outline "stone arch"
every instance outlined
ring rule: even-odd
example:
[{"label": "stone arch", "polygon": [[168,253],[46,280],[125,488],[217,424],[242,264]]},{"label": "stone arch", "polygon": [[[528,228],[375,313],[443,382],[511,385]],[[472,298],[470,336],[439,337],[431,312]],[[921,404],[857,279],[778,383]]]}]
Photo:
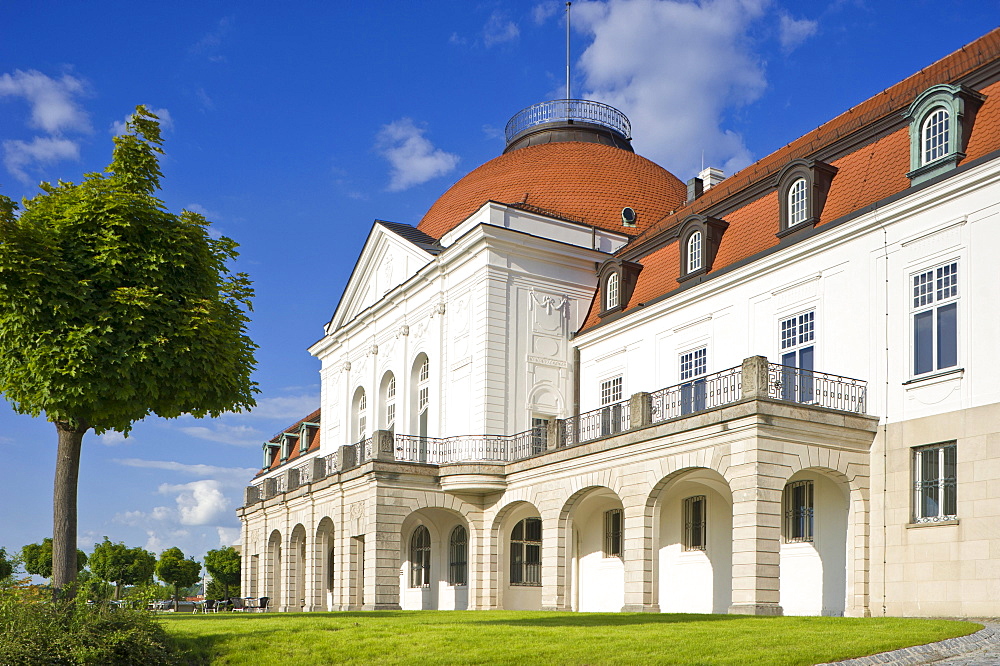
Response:
[{"label": "stone arch", "polygon": [[[732,565],[733,497],[729,481],[722,472],[726,468],[717,461],[715,465],[699,465],[675,466],[651,487],[644,506],[643,551],[649,554],[651,565],[643,581],[643,603],[655,606],[665,612],[726,613],[732,601]],[[708,462],[704,459],[685,462]]]},{"label": "stone arch", "polygon": [[[465,528],[470,542],[477,536],[478,530],[467,514],[453,508],[438,505],[414,508],[401,522],[399,548],[401,605],[404,610],[423,609],[460,610],[468,608],[471,581],[467,579],[464,585],[453,585],[449,578],[449,562],[448,538],[455,526],[460,525]],[[426,528],[430,536],[430,567],[431,583],[428,588],[411,587],[411,540],[416,530],[421,527]],[[467,550],[466,565],[467,573],[470,559]]]},{"label": "stone arch", "polygon": [[336,538],[335,525],[330,517],[324,515],[317,525],[312,542],[312,575],[311,598],[307,604],[314,610],[333,610],[335,591],[336,554],[335,547]]},{"label": "stone arch", "polygon": [[[490,527],[490,546],[488,550],[490,561],[490,578],[489,583],[491,603],[492,607],[519,610],[537,610],[541,608],[541,596],[542,588],[538,586],[516,586],[510,584],[510,533],[515,524],[525,518],[543,518],[536,503],[520,499],[513,499],[504,503],[494,517]],[[543,521],[542,530],[542,558],[546,558],[546,527]]]},{"label": "stone arch", "polygon": [[[620,494],[608,484],[593,484],[579,488],[576,481],[573,492],[560,509],[556,544],[557,558],[555,587],[557,608],[587,611],[618,612],[624,605],[624,506]],[[612,517],[612,530],[617,519],[617,537],[612,538],[614,554],[608,554],[608,511],[618,511],[617,517]],[[601,478],[605,481],[611,481],[611,471],[581,475]]]},{"label": "stone arch", "polygon": [[282,569],[282,537],[280,531],[276,529],[270,533],[267,544],[265,561],[264,596],[269,598],[269,606],[277,607],[282,597],[281,573]]},{"label": "stone arch", "polygon": [[307,555],[307,536],[306,529],[301,523],[297,523],[291,531],[285,553],[285,565],[287,573],[286,579],[287,583],[286,588],[287,592],[283,596],[283,606],[286,611],[300,611],[306,603],[306,592],[305,588],[307,577],[306,571]]},{"label": "stone arch", "polygon": [[549,382],[540,382],[531,389],[526,406],[530,413],[528,422],[530,426],[530,418],[535,414],[540,414],[554,418],[561,418],[565,416],[565,401],[555,385]]}]

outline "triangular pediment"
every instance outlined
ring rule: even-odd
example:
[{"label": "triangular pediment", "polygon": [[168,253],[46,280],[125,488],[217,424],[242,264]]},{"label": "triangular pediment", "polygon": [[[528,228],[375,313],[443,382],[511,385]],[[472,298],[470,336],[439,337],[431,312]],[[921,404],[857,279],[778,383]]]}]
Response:
[{"label": "triangular pediment", "polygon": [[395,223],[375,221],[327,329],[329,333],[350,322],[359,314],[378,302],[389,292],[406,281],[432,260],[441,249],[435,240],[413,227]]}]

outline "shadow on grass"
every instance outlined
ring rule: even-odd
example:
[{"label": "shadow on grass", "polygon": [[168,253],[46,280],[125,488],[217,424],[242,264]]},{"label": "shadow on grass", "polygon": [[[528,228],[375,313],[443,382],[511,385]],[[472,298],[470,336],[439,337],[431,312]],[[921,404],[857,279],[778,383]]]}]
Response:
[{"label": "shadow on grass", "polygon": [[749,616],[741,615],[680,614],[628,613],[607,614],[603,613],[572,614],[555,613],[551,614],[545,613],[526,618],[507,618],[485,619],[478,623],[484,624],[535,627],[601,627],[643,625],[657,625],[722,621],[746,621]]}]

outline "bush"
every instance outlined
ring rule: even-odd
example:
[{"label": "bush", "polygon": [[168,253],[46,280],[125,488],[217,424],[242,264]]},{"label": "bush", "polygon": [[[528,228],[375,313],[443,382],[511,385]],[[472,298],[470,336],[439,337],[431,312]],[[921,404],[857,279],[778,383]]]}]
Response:
[{"label": "bush", "polygon": [[0,664],[18,665],[23,664],[160,664],[183,663],[182,658],[158,621],[147,611],[121,608],[105,603],[93,604],[65,601],[54,602],[29,595],[7,593],[0,596]]}]

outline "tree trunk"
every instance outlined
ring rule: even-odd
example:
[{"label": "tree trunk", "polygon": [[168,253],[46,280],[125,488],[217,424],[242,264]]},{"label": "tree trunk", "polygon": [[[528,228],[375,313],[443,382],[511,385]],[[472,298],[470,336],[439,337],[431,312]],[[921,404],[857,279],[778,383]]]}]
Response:
[{"label": "tree trunk", "polygon": [[85,425],[60,422],[56,424],[58,434],[58,445],[53,496],[53,561],[52,565],[53,593],[56,597],[72,597],[75,592],[73,587],[77,574],[77,499],[79,468],[83,434],[89,429]]}]

